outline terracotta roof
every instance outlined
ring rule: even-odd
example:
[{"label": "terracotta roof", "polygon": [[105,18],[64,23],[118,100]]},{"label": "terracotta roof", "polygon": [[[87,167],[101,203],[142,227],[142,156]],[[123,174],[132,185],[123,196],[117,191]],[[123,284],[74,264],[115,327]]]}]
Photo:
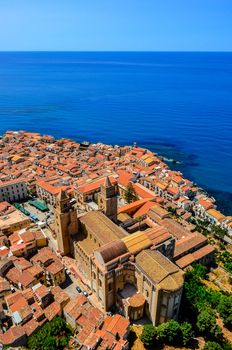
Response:
[{"label": "terracotta roof", "polygon": [[142,185],[138,183],[133,183],[132,185],[134,190],[136,193],[141,199],[146,198],[150,198],[150,199],[155,197],[155,193],[152,191],[148,189]]},{"label": "terracotta roof", "polygon": [[205,245],[207,242],[207,238],[201,234],[199,233],[193,233],[188,236],[176,242],[175,246],[174,257],[177,258],[182,254],[186,252],[187,254],[190,249],[192,249],[191,250],[196,247],[196,248],[200,245]]},{"label": "terracotta roof", "polygon": [[10,283],[6,280],[2,278],[0,280],[0,293],[8,291],[12,290],[11,289]]},{"label": "terracotta roof", "polygon": [[141,268],[144,273],[152,280],[155,285],[159,285],[163,289],[173,291],[182,288],[184,280],[183,276],[183,272],[175,265],[158,251],[144,250],[138,254],[135,259],[136,261],[136,265]]},{"label": "terracotta roof", "polygon": [[7,279],[8,279],[14,283],[19,284],[17,283],[21,283],[24,287],[28,287],[29,285],[35,281],[35,280],[32,275],[28,272],[27,271],[19,272],[16,268],[12,268],[6,275]]},{"label": "terracotta roof", "polygon": [[73,310],[77,309],[79,306],[83,305],[88,302],[88,300],[85,296],[80,294],[81,295],[78,295],[73,299],[65,306],[64,311],[65,312],[68,314],[70,314],[72,311]]},{"label": "terracotta roof", "polygon": [[220,212],[214,209],[211,209],[207,210],[207,213],[211,216],[218,220],[219,220],[225,219],[225,216]]},{"label": "terracotta roof", "polygon": [[[140,199],[133,202],[125,205],[118,209],[118,213],[120,214],[121,213],[133,212],[132,213],[142,207],[145,203],[150,202],[150,198],[143,198],[145,199]],[[154,203],[153,204],[154,206]]]},{"label": "terracotta roof", "polygon": [[145,233],[145,232],[140,231],[129,235],[123,238],[122,240],[126,246],[129,252],[133,254],[137,253],[143,249],[145,249],[151,246],[152,244],[151,240],[148,237]]},{"label": "terracotta roof", "polygon": [[125,236],[126,232],[115,224],[102,213],[98,211],[91,211],[82,216],[80,219],[81,224],[86,226],[86,229],[90,231],[93,235],[97,237],[99,241],[103,244],[105,244],[117,239]]},{"label": "terracotta roof", "polygon": [[163,242],[172,237],[172,235],[163,227],[156,224],[154,226],[148,230],[147,230],[144,232],[151,241],[152,243],[152,245],[157,245]]},{"label": "terracotta roof", "polygon": [[179,267],[183,269],[188,266],[192,264],[195,260],[193,254],[190,253],[186,255],[175,261],[175,262]]},{"label": "terracotta roof", "polygon": [[47,265],[46,270],[50,272],[53,275],[55,275],[60,272],[64,269],[63,265],[60,262],[56,261],[54,262],[52,262],[48,267]]},{"label": "terracotta roof", "polygon": [[198,203],[202,206],[207,210],[211,208],[213,208],[214,205],[213,204],[211,201],[203,199],[204,198],[200,198],[198,201]]},{"label": "terracotta roof", "polygon": [[116,173],[117,173],[119,177],[117,179],[118,183],[124,186],[125,187],[127,186],[133,176],[134,175],[130,172],[126,170],[117,170]]},{"label": "terracotta roof", "polygon": [[128,302],[131,307],[136,308],[142,307],[145,303],[146,300],[145,299],[143,295],[144,294],[138,293],[135,294],[131,297],[129,298]]},{"label": "terracotta roof", "polygon": [[192,253],[190,253],[179,259],[174,262],[181,268],[185,268],[190,265],[194,262],[196,262],[206,256],[214,253],[214,249],[211,245],[207,245],[203,247]]},{"label": "terracotta roof", "polygon": [[16,340],[18,340],[24,336],[25,335],[25,331],[24,331],[23,327],[19,326],[12,326],[12,327],[5,332],[6,333],[0,334],[0,342],[5,345],[9,345],[13,344]]},{"label": "terracotta roof", "polygon": [[16,302],[21,295],[22,297],[22,292],[20,291],[16,291],[16,292],[5,297],[6,302],[8,306],[8,307]]},{"label": "terracotta roof", "polygon": [[39,265],[35,265],[31,266],[29,269],[28,267],[28,272],[34,277],[35,277],[43,273],[44,272],[43,268]]},{"label": "terracotta roof", "polygon": [[55,301],[59,303],[60,304],[62,304],[64,302],[68,302],[70,299],[69,295],[63,290],[58,286],[55,286],[51,288],[51,291],[54,296]]},{"label": "terracotta roof", "polygon": [[118,314],[115,314],[113,317],[109,316],[105,319],[103,323],[102,330],[106,331],[114,335],[115,336],[118,334],[121,338],[125,337],[126,334],[128,330],[130,324],[129,320],[125,319],[125,318]]},{"label": "terracotta roof", "polygon": [[34,292],[38,298],[39,297],[41,299],[46,296],[50,293],[49,288],[48,289],[45,285],[37,284],[37,285],[33,287]]},{"label": "terracotta roof", "polygon": [[26,333],[28,337],[34,333],[40,326],[40,325],[36,320],[32,318],[32,319],[25,323],[22,327],[25,332]]},{"label": "terracotta roof", "polygon": [[26,300],[25,297],[22,296],[22,293],[18,298],[13,304],[9,305],[9,311],[10,309],[11,313],[14,313],[16,311],[18,311],[22,309],[27,307],[28,305]]},{"label": "terracotta roof", "polygon": [[149,209],[153,207],[155,203],[151,201],[148,201],[133,214],[133,217],[136,218],[140,216],[145,215],[148,213]]},{"label": "terracotta roof", "polygon": [[[95,249],[94,255],[102,260],[102,263],[106,264],[108,262],[128,252],[128,251],[127,247],[123,241],[119,240],[115,240],[104,245],[100,248],[96,250]],[[100,258],[99,256],[100,254]]]},{"label": "terracotta roof", "polygon": [[32,232],[30,231],[26,231],[20,235],[21,237],[25,243],[30,242],[34,240],[34,236]]},{"label": "terracotta roof", "polygon": [[173,235],[179,240],[185,237],[187,237],[192,233],[189,231],[177,222],[174,220],[170,218],[165,218],[158,223],[163,226]]},{"label": "terracotta roof", "polygon": [[[100,187],[104,185],[105,181],[105,178],[101,178],[96,181],[91,182],[84,185],[78,187],[77,190],[82,193],[86,193],[100,189]],[[111,175],[110,180],[110,182],[113,184],[117,183],[117,180],[113,177]]]},{"label": "terracotta roof", "polygon": [[60,304],[55,301],[52,303],[44,309],[45,316],[46,316],[49,321],[51,321],[55,316],[56,318],[56,316],[61,314],[61,309]]},{"label": "terracotta roof", "polygon": [[154,216],[155,221],[158,217],[158,219],[163,219],[169,216],[170,215],[167,210],[162,207],[158,204],[153,203],[155,204],[150,208],[148,212],[148,215],[152,220]]},{"label": "terracotta roof", "polygon": [[179,189],[175,187],[168,187],[167,190],[168,193],[172,195],[175,195],[179,193]]},{"label": "terracotta roof", "polygon": [[215,252],[215,250],[213,246],[209,244],[201,248],[194,252],[193,253],[194,259],[197,260],[198,260],[206,256]]}]

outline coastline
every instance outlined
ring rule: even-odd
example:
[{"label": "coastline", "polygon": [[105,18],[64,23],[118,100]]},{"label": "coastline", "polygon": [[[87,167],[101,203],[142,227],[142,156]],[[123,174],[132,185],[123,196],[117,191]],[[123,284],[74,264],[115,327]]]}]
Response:
[{"label": "coastline", "polygon": [[[210,187],[208,187],[198,181],[198,179],[191,174],[191,169],[197,166],[197,155],[189,154],[183,152],[173,145],[167,144],[161,144],[157,143],[157,145],[152,145],[143,143],[141,146],[155,153],[160,157],[164,159],[164,161],[169,167],[172,170],[180,171],[186,178],[194,182],[199,187],[203,189],[208,195],[213,197],[216,201],[217,208],[225,215],[231,215],[232,211],[232,193],[230,192],[220,190]],[[175,160],[176,162],[171,161]]]},{"label": "coastline", "polygon": [[[140,142],[136,145],[143,148],[156,154],[171,169],[169,170],[179,171],[189,180],[194,182],[198,188],[201,188],[209,197],[213,197],[216,201],[217,209],[227,216],[232,214],[232,193],[214,188],[205,186],[205,185],[200,183],[197,178],[192,175],[191,169],[198,166],[197,161],[197,155],[191,154],[186,153],[175,145],[170,143],[160,142],[148,143]],[[83,142],[84,140],[80,141],[80,139],[75,137],[69,137],[68,135],[58,136],[51,135],[56,139],[67,138],[75,142]],[[103,144],[107,144],[109,143],[98,141],[100,142],[88,141],[91,144],[101,143]],[[119,146],[121,147],[129,145],[129,143],[121,143],[120,141]],[[0,136],[0,139],[5,132],[6,130]],[[112,144],[114,147],[115,143]]]}]

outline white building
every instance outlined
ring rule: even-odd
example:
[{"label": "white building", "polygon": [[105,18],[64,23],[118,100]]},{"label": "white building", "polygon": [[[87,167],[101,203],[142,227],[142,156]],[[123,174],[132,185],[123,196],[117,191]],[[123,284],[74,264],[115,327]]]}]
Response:
[{"label": "white building", "polygon": [[0,202],[6,201],[9,202],[13,202],[22,200],[28,197],[28,190],[26,182],[22,180],[10,180],[12,181],[2,182],[0,184]]}]

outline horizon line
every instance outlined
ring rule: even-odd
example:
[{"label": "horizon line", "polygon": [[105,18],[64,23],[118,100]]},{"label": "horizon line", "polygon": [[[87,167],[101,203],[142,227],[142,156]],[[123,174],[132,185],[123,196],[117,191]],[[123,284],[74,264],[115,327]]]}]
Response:
[{"label": "horizon line", "polygon": [[86,53],[84,52],[95,53],[145,53],[194,53],[232,53],[232,50],[0,50],[0,53],[11,53],[32,52],[45,52],[43,53],[50,52],[55,52],[53,53],[62,52],[84,53]]}]

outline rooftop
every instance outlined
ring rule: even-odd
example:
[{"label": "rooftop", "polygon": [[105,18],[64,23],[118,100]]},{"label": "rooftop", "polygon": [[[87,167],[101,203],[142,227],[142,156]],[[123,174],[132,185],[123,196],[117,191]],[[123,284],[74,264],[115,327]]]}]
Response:
[{"label": "rooftop", "polygon": [[166,290],[176,290],[182,288],[184,280],[184,273],[175,265],[165,257],[158,251],[144,250],[138,254],[135,259],[137,266],[141,268],[142,270],[157,286]]}]

